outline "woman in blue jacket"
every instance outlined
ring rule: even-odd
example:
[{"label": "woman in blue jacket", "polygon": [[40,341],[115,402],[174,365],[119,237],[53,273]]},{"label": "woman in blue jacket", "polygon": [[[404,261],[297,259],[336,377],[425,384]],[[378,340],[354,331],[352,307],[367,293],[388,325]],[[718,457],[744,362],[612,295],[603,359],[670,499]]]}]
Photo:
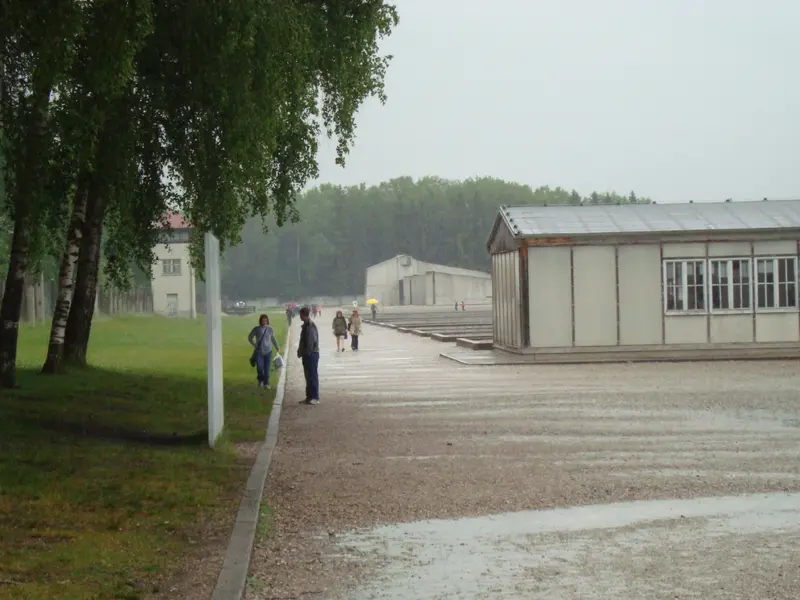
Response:
[{"label": "woman in blue jacket", "polygon": [[275,337],[273,328],[269,325],[269,317],[265,314],[261,314],[259,318],[259,325],[253,328],[248,336],[249,343],[254,347],[254,356],[256,363],[258,387],[262,386],[266,389],[270,389],[269,383],[270,371],[270,367],[272,359],[272,346],[279,354],[280,350],[279,345]]}]

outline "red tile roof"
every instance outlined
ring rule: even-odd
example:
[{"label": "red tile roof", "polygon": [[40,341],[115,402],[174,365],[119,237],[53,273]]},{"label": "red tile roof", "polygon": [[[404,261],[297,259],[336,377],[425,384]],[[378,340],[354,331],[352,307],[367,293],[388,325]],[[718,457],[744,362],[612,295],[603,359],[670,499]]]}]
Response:
[{"label": "red tile roof", "polygon": [[191,224],[188,221],[184,220],[183,216],[180,212],[174,211],[166,214],[166,220],[169,224],[170,228],[175,229],[186,229],[191,228]]}]

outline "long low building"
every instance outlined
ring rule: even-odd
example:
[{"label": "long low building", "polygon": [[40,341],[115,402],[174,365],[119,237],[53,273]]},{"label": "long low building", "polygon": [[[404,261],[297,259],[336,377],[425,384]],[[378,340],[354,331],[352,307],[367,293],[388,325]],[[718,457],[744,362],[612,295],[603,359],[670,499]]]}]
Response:
[{"label": "long low building", "polygon": [[463,302],[467,304],[487,304],[491,301],[492,289],[491,275],[483,272],[424,262],[407,255],[399,255],[367,268],[365,294],[368,299],[373,298],[378,300],[380,304],[388,306],[423,305],[452,305]]},{"label": "long low building", "polygon": [[492,258],[494,346],[502,350],[539,355],[544,360],[624,360],[659,360],[663,359],[793,357],[800,351],[800,312],[798,308],[798,258],[800,254],[800,200],[714,203],[502,207],[487,243]]}]

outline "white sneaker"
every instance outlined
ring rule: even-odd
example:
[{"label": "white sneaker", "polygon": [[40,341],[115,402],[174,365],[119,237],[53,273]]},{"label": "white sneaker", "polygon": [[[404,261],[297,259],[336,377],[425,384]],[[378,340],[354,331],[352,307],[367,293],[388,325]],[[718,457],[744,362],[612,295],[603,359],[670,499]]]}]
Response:
[{"label": "white sneaker", "polygon": [[317,405],[321,402],[320,401],[319,399],[311,399],[309,402],[309,404],[313,405]]}]

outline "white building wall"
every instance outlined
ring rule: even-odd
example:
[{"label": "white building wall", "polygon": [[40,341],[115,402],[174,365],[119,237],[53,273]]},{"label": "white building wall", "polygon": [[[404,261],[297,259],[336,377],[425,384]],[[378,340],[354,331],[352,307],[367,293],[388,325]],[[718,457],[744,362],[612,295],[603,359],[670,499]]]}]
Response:
[{"label": "white building wall", "polygon": [[706,315],[669,315],[665,316],[665,344],[705,344],[707,341],[707,332],[708,324]]},{"label": "white building wall", "polygon": [[366,279],[365,294],[367,298],[376,298],[381,304],[388,305],[397,304],[399,300],[398,282],[400,278],[398,261],[394,258],[369,267],[366,271]]},{"label": "white building wall", "polygon": [[[386,306],[399,305],[401,300],[399,282],[407,277],[424,276],[429,272],[435,272],[435,284],[428,285],[428,278],[416,285],[425,293],[421,296],[413,295],[413,304],[434,304],[448,304],[456,300],[471,303],[487,303],[491,294],[491,277],[486,273],[424,262],[405,255],[401,255],[369,267],[366,271],[365,294],[367,298],[374,298]],[[405,305],[411,302],[408,285],[404,284],[403,298]]]},{"label": "white building wall", "polygon": [[637,245],[619,246],[618,252],[620,339],[620,345],[649,345],[662,343],[662,312],[660,249],[659,245]]},{"label": "white building wall", "polygon": [[[708,250],[709,257],[727,257],[746,258],[750,257],[751,251],[751,244],[747,242],[725,242],[721,243],[709,243]],[[698,256],[702,257],[702,254]]]},{"label": "white building wall", "polygon": [[540,248],[530,247],[528,251],[529,293],[529,314],[531,346],[540,348],[553,347],[568,347],[572,345],[572,300],[570,272],[570,247],[544,247]]},{"label": "white building wall", "polygon": [[725,343],[749,343],[753,342],[753,316],[750,312],[749,314],[712,314],[710,324],[709,341],[716,344]]},{"label": "white building wall", "polygon": [[[440,273],[436,272],[436,279],[437,284],[436,293],[436,305],[445,305],[463,302],[467,305],[486,304],[490,302],[491,290],[491,280],[490,276],[478,277]],[[444,284],[440,289],[439,285],[440,281]]]},{"label": "white building wall", "polygon": [[520,256],[518,251],[511,251],[496,254],[492,256],[492,268],[493,286],[498,292],[492,296],[493,337],[497,343],[508,347],[519,348],[523,345],[522,334],[521,303]]},{"label": "white building wall", "polygon": [[663,245],[663,258],[703,258],[705,255],[705,244],[701,243],[668,243]]},{"label": "white building wall", "polygon": [[430,272],[430,271],[425,274],[426,283],[425,286],[425,305],[433,305],[435,302],[434,288],[435,284],[435,272]]},{"label": "white building wall", "polygon": [[775,312],[773,313],[766,313],[756,314],[756,323],[755,327],[756,335],[756,341],[761,342],[795,342],[800,341],[800,323],[796,312],[787,313]]},{"label": "white building wall", "polygon": [[754,254],[762,256],[776,256],[797,255],[798,251],[798,246],[796,241],[765,241],[763,242],[756,242],[753,244],[754,248]]},{"label": "white building wall", "polygon": [[[196,314],[196,286],[195,275],[191,267],[189,248],[189,244],[173,244],[169,246],[161,244],[153,249],[157,259],[153,267],[152,291],[153,297],[153,310],[155,314],[170,315],[173,309],[172,304],[176,303],[174,316],[189,317],[194,318]],[[180,260],[181,270],[181,275],[165,275],[162,261],[176,259]]]},{"label": "white building wall", "polygon": [[411,277],[410,297],[407,301],[407,303],[418,306],[424,306],[426,299],[426,274],[418,274]]},{"label": "white building wall", "polygon": [[617,314],[615,250],[613,246],[587,246],[574,248],[572,259],[573,268],[574,310],[574,345],[579,346],[601,346],[617,344]]},{"label": "white building wall", "polygon": [[452,275],[440,272],[435,272],[435,286],[434,291],[435,295],[434,304],[439,305],[453,305],[455,301],[454,298],[454,288]]}]

